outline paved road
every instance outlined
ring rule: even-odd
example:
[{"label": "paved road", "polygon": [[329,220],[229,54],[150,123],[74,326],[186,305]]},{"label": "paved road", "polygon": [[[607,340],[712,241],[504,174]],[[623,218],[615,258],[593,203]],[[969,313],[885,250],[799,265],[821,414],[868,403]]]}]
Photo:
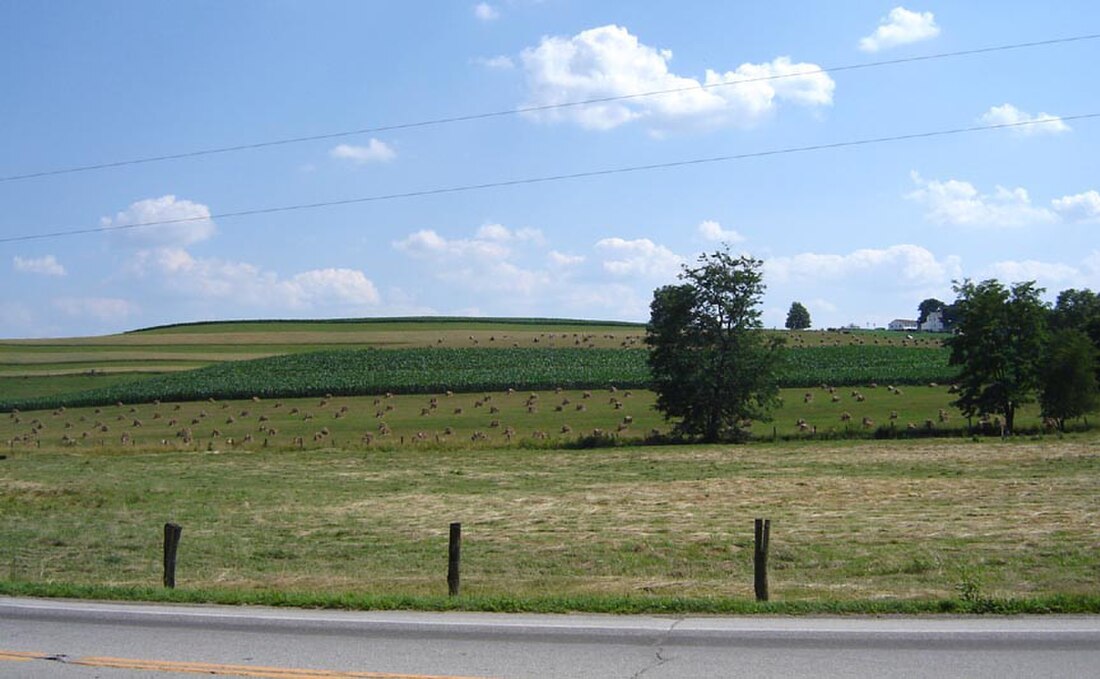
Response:
[{"label": "paved road", "polygon": [[171,606],[0,598],[0,677],[152,678],[205,676],[304,677],[725,677],[1058,677],[1100,677],[1100,617],[1074,616],[991,618],[740,618],[635,616],[448,614],[312,611],[245,607]]}]

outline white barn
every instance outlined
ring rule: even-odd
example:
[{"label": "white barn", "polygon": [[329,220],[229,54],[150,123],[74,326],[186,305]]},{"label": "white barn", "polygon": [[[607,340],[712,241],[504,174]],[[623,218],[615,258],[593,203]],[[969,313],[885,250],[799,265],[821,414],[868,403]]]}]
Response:
[{"label": "white barn", "polygon": [[898,331],[915,331],[919,329],[917,321],[908,319],[896,319],[889,322],[888,327],[889,330]]}]

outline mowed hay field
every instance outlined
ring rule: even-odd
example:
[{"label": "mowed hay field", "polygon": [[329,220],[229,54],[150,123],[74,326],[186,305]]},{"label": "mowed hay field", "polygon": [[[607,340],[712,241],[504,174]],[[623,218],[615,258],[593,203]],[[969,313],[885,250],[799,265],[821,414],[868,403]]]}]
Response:
[{"label": "mowed hay field", "polygon": [[[452,448],[631,444],[668,436],[671,427],[654,407],[655,394],[648,390],[598,389],[358,396],[337,396],[282,399],[209,400],[179,403],[118,404],[0,414],[0,442],[8,451],[52,449],[95,451],[134,450],[235,450],[343,448],[404,449],[411,446]],[[878,436],[897,437],[964,434],[968,422],[949,406],[952,396],[944,386],[928,387],[841,389],[785,389],[772,421],[753,423],[751,430],[755,440],[854,438]],[[1038,423],[1038,410],[1029,406],[1019,414],[1021,425]]]},{"label": "mowed hay field", "polygon": [[177,451],[109,449],[17,450],[0,463],[0,579],[17,582],[156,586],[160,579],[161,526],[170,519],[184,526],[178,576],[180,588],[420,595],[445,593],[447,527],[453,521],[463,522],[463,592],[468,595],[531,597],[577,595],[751,597],[752,518],[772,519],[772,596],[780,601],[955,597],[966,582],[990,597],[1094,593],[1100,565],[1100,459],[1093,439],[1047,439],[1031,441],[938,441],[756,444],[745,446],[664,446],[591,449],[447,448]]}]

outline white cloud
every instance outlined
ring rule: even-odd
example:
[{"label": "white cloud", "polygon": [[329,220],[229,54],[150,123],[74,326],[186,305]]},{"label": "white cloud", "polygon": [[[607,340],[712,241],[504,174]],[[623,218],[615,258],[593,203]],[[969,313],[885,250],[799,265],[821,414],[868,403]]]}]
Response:
[{"label": "white cloud", "polygon": [[308,271],[294,275],[291,279],[280,284],[276,289],[281,293],[285,294],[292,307],[306,307],[336,305],[371,306],[379,303],[380,297],[377,288],[361,271],[343,268],[328,268]]},{"label": "white cloud", "polygon": [[362,164],[374,162],[388,162],[396,158],[396,153],[392,147],[377,139],[371,138],[365,146],[341,144],[331,149],[329,153],[332,158],[348,160],[358,164]]},{"label": "white cloud", "polygon": [[746,239],[734,229],[724,229],[718,221],[706,220],[699,224],[698,231],[701,237],[709,241],[718,241],[730,243],[738,243]]},{"label": "white cloud", "polygon": [[1017,136],[1033,136],[1045,134],[1057,134],[1072,130],[1060,117],[1041,112],[1033,116],[1016,108],[1010,104],[1006,103],[1000,106],[993,106],[981,116],[980,121],[990,125],[1016,125],[1008,129]]},{"label": "white cloud", "polygon": [[59,311],[68,316],[76,318],[89,318],[103,322],[118,322],[138,312],[138,307],[125,299],[100,297],[64,297],[52,300],[52,305]]},{"label": "white cloud", "polygon": [[446,239],[430,228],[412,233],[404,239],[392,243],[395,248],[412,256],[422,258],[440,258],[484,260],[502,259],[510,254],[509,248],[498,240],[481,237],[470,239]]},{"label": "white cloud", "polygon": [[880,249],[860,249],[847,254],[803,253],[787,257],[774,257],[765,261],[766,279],[784,283],[790,281],[816,282],[835,281],[859,277],[873,276],[882,287],[893,287],[932,286],[945,284],[962,273],[958,258],[950,257],[940,260],[930,251],[920,246],[909,244],[900,244]]},{"label": "white cloud", "polygon": [[572,37],[544,37],[538,46],[521,52],[530,91],[526,106],[545,106],[599,98],[616,97],[654,91],[681,90],[674,93],[529,113],[528,117],[547,122],[569,121],[588,129],[607,130],[640,118],[658,126],[687,118],[707,124],[751,125],[773,112],[781,102],[809,106],[831,105],[835,82],[815,64],[792,63],[788,57],[779,57],[769,63],[740,65],[736,70],[723,73],[708,69],[705,74],[706,85],[723,85],[707,89],[695,78],[680,76],[668,71],[673,52],[644,45],[624,27],[609,25],[583,31]]},{"label": "white cloud", "polygon": [[995,263],[984,269],[979,277],[983,279],[988,278],[996,278],[1003,281],[1012,282],[1019,282],[1033,280],[1039,281],[1041,285],[1054,285],[1075,284],[1083,280],[1080,270],[1076,267],[1062,263],[1043,262],[1034,260],[1028,260],[1016,261],[1008,260]]},{"label": "white cloud", "polygon": [[492,57],[479,57],[472,60],[477,64],[489,69],[502,71],[515,69],[515,63],[513,59],[505,54]]},{"label": "white cloud", "polygon": [[495,20],[500,17],[499,11],[491,5],[485,2],[481,2],[474,6],[473,11],[475,16],[478,20],[487,22]]},{"label": "white cloud", "polygon": [[1078,194],[1065,196],[1052,201],[1053,210],[1069,221],[1082,222],[1100,222],[1100,193],[1095,190],[1091,190]]},{"label": "white cloud", "polygon": [[914,12],[899,6],[891,10],[889,14],[881,19],[879,25],[872,34],[861,39],[858,47],[864,52],[876,52],[880,50],[933,38],[940,34],[940,28],[936,24],[933,12]]},{"label": "white cloud", "polygon": [[352,309],[379,304],[380,296],[375,286],[361,271],[343,268],[330,268],[304,271],[283,280],[276,272],[265,270],[251,263],[211,258],[198,258],[181,248],[158,248],[138,252],[130,266],[130,273],[150,279],[176,295],[198,301],[214,301],[248,308],[302,310],[336,307]]},{"label": "white cloud", "polygon": [[527,246],[541,244],[543,237],[538,229],[524,228],[513,230],[499,224],[487,224],[478,228],[473,238],[447,239],[431,229],[423,229],[392,243],[394,248],[417,259],[433,262],[432,276],[453,285],[480,292],[502,291],[529,296],[550,285],[551,279],[547,271],[525,268],[515,262],[516,253],[513,246]]},{"label": "white cloud", "polygon": [[101,225],[107,228],[143,224],[151,225],[123,229],[119,232],[123,238],[132,243],[147,246],[186,246],[206,240],[215,234],[216,228],[209,208],[203,204],[177,198],[171,194],[156,198],[150,198],[133,203],[125,210],[117,213],[114,218],[106,217],[101,218]]},{"label": "white cloud", "polygon": [[615,237],[603,239],[596,243],[596,248],[607,253],[613,259],[605,259],[602,263],[603,270],[618,276],[637,276],[662,279],[673,279],[680,272],[684,259],[667,248],[646,238],[630,240]]},{"label": "white cloud", "polygon": [[553,250],[548,253],[547,257],[551,265],[557,268],[562,268],[575,266],[585,262],[585,257],[581,255],[573,255]]},{"label": "white cloud", "polygon": [[25,258],[18,256],[13,257],[13,263],[14,269],[18,272],[52,276],[66,276],[66,269],[58,262],[54,255],[50,254],[39,258]]},{"label": "white cloud", "polygon": [[540,244],[545,240],[541,231],[535,228],[527,227],[512,230],[500,224],[488,223],[479,228],[476,235],[477,239],[486,241],[507,242],[523,242],[527,241]]},{"label": "white cloud", "polygon": [[1049,209],[1033,206],[1027,191],[1021,187],[1010,189],[1000,186],[995,187],[993,194],[982,194],[969,182],[952,179],[947,181],[925,180],[915,171],[910,175],[919,188],[905,196],[928,207],[926,218],[936,223],[965,226],[1017,227],[1034,224],[1052,223],[1058,220],[1057,215]]}]

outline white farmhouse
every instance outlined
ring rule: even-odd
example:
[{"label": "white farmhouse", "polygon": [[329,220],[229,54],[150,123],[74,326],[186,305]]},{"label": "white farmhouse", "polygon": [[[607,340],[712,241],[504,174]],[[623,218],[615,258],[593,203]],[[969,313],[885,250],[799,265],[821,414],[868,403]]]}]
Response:
[{"label": "white farmhouse", "polygon": [[921,324],[919,328],[921,331],[932,332],[943,332],[945,329],[941,311],[934,311],[927,314],[925,322]]}]

